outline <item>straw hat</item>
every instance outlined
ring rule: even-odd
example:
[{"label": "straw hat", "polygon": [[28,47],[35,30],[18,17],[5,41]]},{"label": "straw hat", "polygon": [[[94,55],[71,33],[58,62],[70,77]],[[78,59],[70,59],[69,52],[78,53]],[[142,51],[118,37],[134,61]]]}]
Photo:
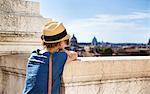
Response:
[{"label": "straw hat", "polygon": [[47,23],[44,27],[41,38],[43,42],[48,43],[54,43],[59,42],[64,40],[68,40],[70,37],[69,33],[68,35],[66,30],[62,23],[53,21],[51,21]]}]

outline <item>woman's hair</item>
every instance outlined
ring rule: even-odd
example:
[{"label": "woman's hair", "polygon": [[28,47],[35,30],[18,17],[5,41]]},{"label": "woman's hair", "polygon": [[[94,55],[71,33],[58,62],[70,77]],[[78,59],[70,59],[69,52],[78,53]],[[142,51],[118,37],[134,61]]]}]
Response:
[{"label": "woman's hair", "polygon": [[60,42],[54,43],[48,43],[42,42],[42,45],[46,47],[47,48],[52,48],[57,47]]},{"label": "woman's hair", "polygon": [[[58,46],[60,42],[52,43],[46,43],[42,41],[42,45],[46,47],[47,48],[53,48]],[[69,39],[64,41],[67,43],[65,44],[69,45]]]}]

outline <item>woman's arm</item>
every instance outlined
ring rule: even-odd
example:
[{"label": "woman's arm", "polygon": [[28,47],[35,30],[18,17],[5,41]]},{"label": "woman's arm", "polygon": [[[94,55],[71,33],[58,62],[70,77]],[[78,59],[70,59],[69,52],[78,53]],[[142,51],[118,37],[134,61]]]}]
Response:
[{"label": "woman's arm", "polygon": [[76,52],[72,51],[67,51],[66,49],[65,53],[66,52],[68,56],[67,59],[66,63],[69,63],[76,60],[78,56]]},{"label": "woman's arm", "polygon": [[68,56],[67,59],[66,63],[68,63],[72,61],[75,61],[76,60],[78,56],[76,52],[74,51],[69,51],[65,49],[59,49],[59,52],[66,52]]}]

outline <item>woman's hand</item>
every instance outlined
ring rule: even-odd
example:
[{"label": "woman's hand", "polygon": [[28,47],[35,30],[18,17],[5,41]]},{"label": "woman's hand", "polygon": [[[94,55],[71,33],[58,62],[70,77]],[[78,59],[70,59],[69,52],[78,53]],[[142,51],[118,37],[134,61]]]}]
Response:
[{"label": "woman's hand", "polygon": [[77,59],[78,56],[76,52],[72,51],[66,51],[68,50],[64,51],[67,53],[68,57],[66,62],[68,62],[68,63]]}]

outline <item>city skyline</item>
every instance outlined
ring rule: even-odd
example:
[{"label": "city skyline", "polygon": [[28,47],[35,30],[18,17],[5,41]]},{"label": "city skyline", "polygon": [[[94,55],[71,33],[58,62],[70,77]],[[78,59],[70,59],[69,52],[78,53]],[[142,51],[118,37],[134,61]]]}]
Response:
[{"label": "city skyline", "polygon": [[[135,42],[111,42],[103,40],[98,41],[97,39],[98,39],[97,37],[93,36],[94,37],[90,40],[92,41],[86,42],[87,41],[79,42],[81,41],[78,42],[78,36],[77,38],[75,34],[74,34],[70,37],[73,38],[73,36],[76,38],[78,43],[88,43],[92,43],[93,39],[96,38],[96,41],[99,43],[108,43],[117,44],[124,43],[122,44],[126,43],[130,43],[133,44],[131,43],[136,44]],[[150,40],[150,38],[146,40],[148,41],[145,43],[136,43],[139,44],[148,44]]]},{"label": "city skyline", "polygon": [[93,1],[87,0],[60,0],[62,1],[58,0],[53,1],[49,0],[39,0],[40,4],[41,15],[45,17],[51,18],[55,20],[63,22],[66,27],[66,28],[71,35],[74,34],[78,37],[78,41],[81,42],[91,42],[91,41],[94,36],[98,38],[96,39],[99,41],[103,40],[108,42],[117,43],[121,43],[125,42],[130,43],[147,43],[147,41],[150,37],[150,1],[148,0],[112,0],[108,2],[109,1],[103,0],[91,0]]}]

